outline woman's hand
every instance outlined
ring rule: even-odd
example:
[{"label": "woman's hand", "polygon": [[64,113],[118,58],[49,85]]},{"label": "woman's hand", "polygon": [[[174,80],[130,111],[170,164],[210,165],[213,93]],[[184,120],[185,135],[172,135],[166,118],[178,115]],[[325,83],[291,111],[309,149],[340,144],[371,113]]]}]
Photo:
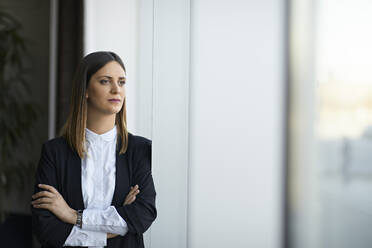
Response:
[{"label": "woman's hand", "polygon": [[[135,187],[131,187],[131,189],[127,196],[123,205],[128,205],[134,202],[136,198],[136,196],[139,192],[138,185],[133,186]],[[117,234],[107,233],[107,239],[110,239],[115,237],[119,235]]]},{"label": "woman's hand", "polygon": [[131,187],[131,189],[126,198],[123,204],[124,205],[128,205],[135,201],[136,197],[136,195],[140,192],[139,190],[139,186],[137,185],[133,186],[135,187]]},{"label": "woman's hand", "polygon": [[119,235],[117,234],[107,233],[107,239],[110,239],[115,237]]},{"label": "woman's hand", "polygon": [[76,223],[77,216],[77,212],[69,207],[60,193],[52,186],[43,184],[39,184],[38,187],[47,190],[45,191],[41,191],[37,193],[32,196],[33,199],[32,204],[34,208],[40,208],[49,210],[51,212],[58,218],[65,223],[74,224]]},{"label": "woman's hand", "polygon": [[[32,196],[33,199],[32,204],[34,208],[39,208],[46,209],[52,212],[58,218],[62,221],[71,224],[76,224],[77,215],[76,211],[70,208],[58,191],[52,186],[43,184],[39,184],[38,186],[47,191],[41,191],[37,193]],[[132,187],[125,200],[123,205],[128,205],[134,202],[136,198],[136,195],[140,192],[138,185],[134,185],[136,186]],[[107,236],[108,239],[118,236],[117,234],[108,233]]]}]

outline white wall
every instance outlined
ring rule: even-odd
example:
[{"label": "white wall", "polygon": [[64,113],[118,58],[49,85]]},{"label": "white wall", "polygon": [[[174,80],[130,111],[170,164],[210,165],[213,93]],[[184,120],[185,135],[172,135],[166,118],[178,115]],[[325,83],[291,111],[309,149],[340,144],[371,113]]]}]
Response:
[{"label": "white wall", "polygon": [[190,121],[189,228],[189,247],[195,248],[212,247],[280,247],[282,229],[280,221],[281,215],[282,169],[283,137],[284,67],[283,63],[284,35],[284,1],[272,0],[257,1],[229,0],[199,0],[191,3]]},{"label": "white wall", "polygon": [[[285,2],[272,0],[258,1],[221,1],[157,0],[154,5],[154,113],[153,131],[154,145],[154,176],[158,186],[159,219],[154,224],[151,237],[152,247],[281,247],[282,224],[281,219],[283,159],[283,128],[284,76],[284,16]],[[182,231],[186,228],[186,239]]]},{"label": "white wall", "polygon": [[134,0],[88,0],[84,2],[85,8],[84,55],[94,51],[107,50],[117,53],[123,61],[126,68],[127,76],[126,92],[127,116],[128,128],[130,132],[137,133],[136,116],[137,76],[138,50],[137,46],[138,40],[138,31],[137,27],[138,23],[138,1]]},{"label": "white wall", "polygon": [[190,21],[189,0],[154,0],[153,74],[153,130],[153,175],[157,191],[157,203],[158,217],[152,227],[151,234],[151,247],[161,248],[166,247],[187,248],[187,234],[188,162],[188,155],[189,85],[189,27]]}]

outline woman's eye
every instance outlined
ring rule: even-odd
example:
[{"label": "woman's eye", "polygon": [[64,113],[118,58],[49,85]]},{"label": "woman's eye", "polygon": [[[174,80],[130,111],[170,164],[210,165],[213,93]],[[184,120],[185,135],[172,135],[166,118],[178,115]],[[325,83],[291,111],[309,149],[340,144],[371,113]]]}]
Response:
[{"label": "woman's eye", "polygon": [[118,84],[123,85],[127,82],[123,80],[123,81],[118,82],[120,83]]},{"label": "woman's eye", "polygon": [[100,83],[102,84],[106,84],[110,81],[106,80],[100,80]]}]

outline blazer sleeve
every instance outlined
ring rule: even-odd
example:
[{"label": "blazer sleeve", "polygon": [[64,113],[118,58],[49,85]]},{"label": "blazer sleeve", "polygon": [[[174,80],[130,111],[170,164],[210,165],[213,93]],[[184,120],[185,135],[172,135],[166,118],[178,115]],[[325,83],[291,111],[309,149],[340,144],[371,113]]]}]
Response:
[{"label": "blazer sleeve", "polygon": [[140,192],[136,197],[135,201],[129,205],[121,206],[115,206],[117,211],[126,222],[128,226],[128,233],[142,234],[150,227],[152,223],[157,217],[157,212],[155,204],[156,193],[153,180],[151,168],[151,140],[147,140],[143,148],[140,153],[138,161],[139,161],[135,166],[134,173],[134,177],[133,186],[138,184]]},{"label": "blazer sleeve", "polygon": [[[36,209],[31,206],[32,218],[32,224],[33,232],[36,236],[41,244],[48,247],[62,247],[70,233],[74,225],[65,223],[61,221],[52,213],[48,210],[44,209]],[[52,153],[50,147],[47,143],[42,145],[42,150],[40,159],[38,165],[35,178],[34,194],[42,190],[37,186],[39,183],[46,184],[50,185],[54,187],[58,190],[59,189],[57,181],[57,171],[56,167],[55,158]]]}]

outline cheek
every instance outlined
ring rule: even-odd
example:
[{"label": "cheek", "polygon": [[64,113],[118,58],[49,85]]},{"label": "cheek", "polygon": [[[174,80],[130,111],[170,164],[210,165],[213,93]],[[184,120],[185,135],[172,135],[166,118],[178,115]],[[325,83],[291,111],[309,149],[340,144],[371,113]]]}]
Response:
[{"label": "cheek", "polygon": [[105,98],[105,94],[104,89],[98,88],[94,88],[92,87],[89,92],[89,97],[92,101],[96,102],[103,101]]}]

